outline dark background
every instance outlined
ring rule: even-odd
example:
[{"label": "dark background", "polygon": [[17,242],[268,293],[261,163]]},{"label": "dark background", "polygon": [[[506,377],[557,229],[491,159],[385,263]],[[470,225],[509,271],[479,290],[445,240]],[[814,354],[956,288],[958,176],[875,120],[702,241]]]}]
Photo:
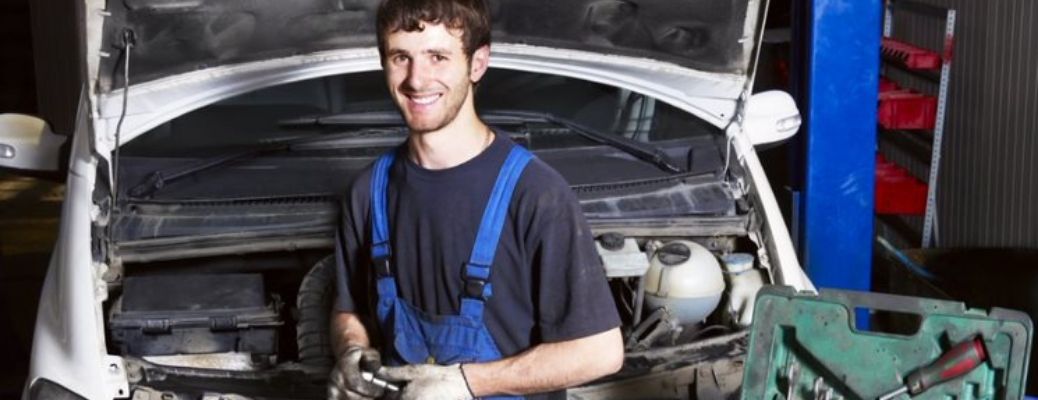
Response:
[{"label": "dark background", "polygon": [[[6,399],[19,398],[25,378],[40,287],[56,232],[62,186],[55,183],[25,178],[0,170],[0,351],[4,362],[0,363],[0,398]],[[29,0],[0,0],[0,113],[37,113],[32,40],[30,25]]]}]

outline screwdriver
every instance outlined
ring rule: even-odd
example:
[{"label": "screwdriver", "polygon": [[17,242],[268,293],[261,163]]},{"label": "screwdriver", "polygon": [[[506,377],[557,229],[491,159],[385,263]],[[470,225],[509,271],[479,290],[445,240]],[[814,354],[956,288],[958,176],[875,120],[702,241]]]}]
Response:
[{"label": "screwdriver", "polygon": [[970,340],[962,342],[954,346],[946,352],[936,361],[910,374],[905,381],[905,385],[896,390],[879,397],[879,400],[889,400],[906,393],[915,396],[937,385],[965,375],[977,367],[987,359],[987,354],[984,348],[983,341],[979,335]]}]

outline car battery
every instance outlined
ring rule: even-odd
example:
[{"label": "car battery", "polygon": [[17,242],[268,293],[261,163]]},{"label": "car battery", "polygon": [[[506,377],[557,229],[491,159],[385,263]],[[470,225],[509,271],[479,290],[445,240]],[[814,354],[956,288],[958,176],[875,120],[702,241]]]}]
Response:
[{"label": "car battery", "polygon": [[124,280],[123,293],[119,301],[113,306],[109,323],[110,335],[124,355],[143,356],[181,354],[202,354],[232,352],[249,353],[255,355],[274,355],[277,349],[278,327],[283,324],[279,316],[279,305],[277,301],[268,301],[261,274],[208,274],[204,275],[161,275],[128,277]]},{"label": "car battery", "polygon": [[[986,359],[975,368],[957,371],[961,376],[936,385],[910,398],[915,399],[1023,399],[1033,332],[1032,322],[1026,313],[1000,308],[984,310],[967,308],[959,302],[875,293],[823,289],[820,293],[798,292],[783,286],[765,286],[757,296],[741,395],[741,399],[876,399],[903,386],[907,377],[935,361],[955,345],[977,338],[984,344]],[[859,323],[865,315],[886,324],[864,327]]]}]

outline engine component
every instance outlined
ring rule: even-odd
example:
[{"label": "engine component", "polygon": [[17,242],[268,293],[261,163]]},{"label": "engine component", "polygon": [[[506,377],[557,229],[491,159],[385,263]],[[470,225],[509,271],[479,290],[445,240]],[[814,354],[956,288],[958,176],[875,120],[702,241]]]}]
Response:
[{"label": "engine component", "polygon": [[725,284],[719,263],[710,251],[695,242],[680,240],[667,243],[653,254],[648,271],[645,276],[645,301],[648,309],[666,308],[670,314],[683,324],[690,324],[702,321],[716,308],[725,289]]},{"label": "engine component", "polygon": [[632,238],[627,238],[618,233],[606,233],[600,236],[595,243],[597,251],[602,260],[608,278],[635,277],[644,275],[649,266],[648,255],[640,250],[636,240]]},{"label": "engine component", "polygon": [[728,311],[731,318],[738,326],[748,327],[752,321],[754,302],[758,291],[763,287],[764,279],[760,270],[754,268],[754,257],[746,253],[734,253],[725,255],[721,259],[724,267],[729,289],[728,302]]},{"label": "engine component", "polygon": [[277,348],[277,329],[282,323],[278,313],[279,305],[276,300],[268,304],[261,274],[206,274],[202,275],[160,275],[129,277],[125,278],[123,296],[113,307],[109,328],[113,338],[123,354],[138,356],[239,352],[259,356],[275,355]]}]

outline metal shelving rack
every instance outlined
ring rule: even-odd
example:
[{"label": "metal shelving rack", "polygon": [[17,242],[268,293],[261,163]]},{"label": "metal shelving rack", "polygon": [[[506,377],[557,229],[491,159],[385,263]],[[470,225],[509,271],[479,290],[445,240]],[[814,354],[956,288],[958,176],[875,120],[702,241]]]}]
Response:
[{"label": "metal shelving rack", "polygon": [[893,38],[894,28],[894,13],[901,11],[945,20],[944,38],[939,75],[927,70],[912,69],[884,57],[884,65],[895,67],[926,80],[937,81],[939,85],[934,127],[931,138],[920,135],[894,135],[902,137],[893,141],[899,142],[911,152],[919,153],[921,148],[925,148],[926,142],[930,142],[929,169],[927,184],[928,188],[922,233],[921,247],[928,248],[935,245],[938,230],[936,198],[939,174],[948,92],[955,39],[956,10],[908,0],[886,0],[884,10],[883,38]]}]

